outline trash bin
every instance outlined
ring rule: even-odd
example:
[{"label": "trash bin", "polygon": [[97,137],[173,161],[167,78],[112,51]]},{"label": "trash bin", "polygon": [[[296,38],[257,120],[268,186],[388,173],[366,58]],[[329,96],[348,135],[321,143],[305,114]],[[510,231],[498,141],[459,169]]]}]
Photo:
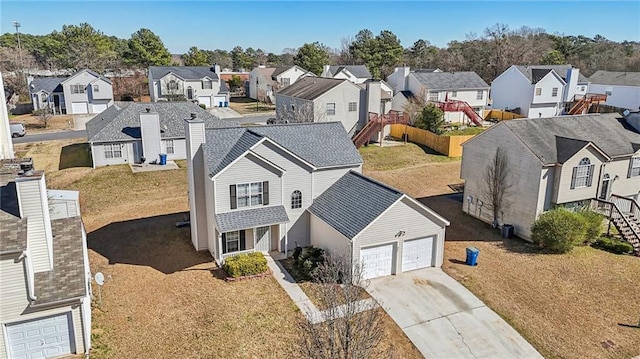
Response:
[{"label": "trash bin", "polygon": [[513,238],[514,232],[514,226],[510,224],[504,224],[502,227],[501,232],[502,238],[505,239]]},{"label": "trash bin", "polygon": [[160,156],[160,162],[159,160],[160,165],[166,165],[167,161],[167,154],[162,154],[158,155]]},{"label": "trash bin", "polygon": [[222,100],[221,102],[220,100],[218,108],[219,107],[223,107],[224,102]]},{"label": "trash bin", "polygon": [[229,107],[229,102],[227,101],[224,102],[224,107]]},{"label": "trash bin", "polygon": [[479,249],[475,247],[467,247],[466,250],[466,262],[464,262],[468,265],[473,266],[477,265],[477,260],[479,253]]}]

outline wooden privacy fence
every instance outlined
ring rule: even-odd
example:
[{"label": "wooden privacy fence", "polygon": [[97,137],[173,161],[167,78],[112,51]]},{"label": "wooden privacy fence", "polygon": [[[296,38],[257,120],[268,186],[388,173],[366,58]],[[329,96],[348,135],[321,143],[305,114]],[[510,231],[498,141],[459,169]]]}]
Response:
[{"label": "wooden privacy fence", "polygon": [[462,149],[461,144],[474,136],[475,135],[457,136],[441,136],[426,130],[424,130],[414,127],[396,124],[393,125],[391,125],[391,131],[390,136],[396,138],[403,138],[405,131],[408,136],[408,141],[415,143],[424,145],[436,151],[449,157],[462,157]]},{"label": "wooden privacy fence", "polygon": [[485,110],[484,113],[484,120],[487,121],[494,119],[500,121],[505,120],[509,120],[521,118],[525,118],[525,116],[514,113],[501,110],[497,110],[493,109],[491,110]]}]

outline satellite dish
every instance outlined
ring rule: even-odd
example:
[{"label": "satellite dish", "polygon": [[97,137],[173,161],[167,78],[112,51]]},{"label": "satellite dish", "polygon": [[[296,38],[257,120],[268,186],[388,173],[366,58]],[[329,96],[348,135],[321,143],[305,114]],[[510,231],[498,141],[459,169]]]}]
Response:
[{"label": "satellite dish", "polygon": [[94,279],[98,285],[102,286],[104,283],[104,275],[102,272],[98,272],[94,275]]},{"label": "satellite dish", "polygon": [[627,116],[630,114],[630,111],[627,109],[626,108],[622,114],[624,114],[622,115],[626,117]]}]

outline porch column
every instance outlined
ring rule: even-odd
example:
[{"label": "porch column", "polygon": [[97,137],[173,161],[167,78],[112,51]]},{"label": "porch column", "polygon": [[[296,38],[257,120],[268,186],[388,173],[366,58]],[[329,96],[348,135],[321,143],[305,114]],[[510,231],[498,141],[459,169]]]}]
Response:
[{"label": "porch column", "polygon": [[222,242],[222,233],[218,232],[218,247],[216,251],[216,255],[219,262],[220,261],[222,260],[223,249]]},{"label": "porch column", "polygon": [[288,246],[288,236],[287,223],[285,223],[284,226],[285,230],[284,245],[284,250],[285,258],[287,258],[287,256],[288,250],[287,252]]}]

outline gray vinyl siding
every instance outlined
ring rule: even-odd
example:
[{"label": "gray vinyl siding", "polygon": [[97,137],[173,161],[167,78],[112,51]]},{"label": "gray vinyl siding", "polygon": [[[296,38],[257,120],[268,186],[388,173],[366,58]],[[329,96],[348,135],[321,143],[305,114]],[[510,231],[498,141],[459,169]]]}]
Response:
[{"label": "gray vinyl siding", "polygon": [[[88,103],[88,111],[92,113],[92,108],[91,104],[95,103],[99,104],[104,103],[112,104],[113,98],[113,90],[112,85],[102,79],[98,79],[94,76],[85,71],[78,74],[64,81],[62,85],[63,89],[67,112],[68,114],[72,114],[72,102],[84,102]],[[83,85],[85,88],[85,93],[79,94],[73,94],[70,87],[77,84]],[[93,91],[92,85],[95,84],[99,86],[99,92],[95,93]]]},{"label": "gray vinyl siding", "polygon": [[280,120],[285,120],[291,123],[312,122],[316,122],[316,113],[314,112],[313,101],[278,94],[276,94],[276,117]]},{"label": "gray vinyl siding", "polygon": [[343,257],[346,261],[351,261],[352,244],[350,240],[321,219],[310,213],[310,233],[311,235],[310,244],[329,252],[333,257],[338,256]]},{"label": "gray vinyl siding", "polygon": [[[597,197],[597,193],[599,185],[599,180],[602,175],[601,170],[601,166],[604,161],[604,157],[600,154],[591,146],[588,146],[579,151],[562,165],[558,174],[559,176],[556,203],[560,204],[589,199]],[[583,158],[588,158],[594,166],[591,187],[577,187],[571,190],[571,185],[573,174],[573,168],[576,167]],[[623,176],[626,178],[626,169]]]},{"label": "gray vinyl siding", "polygon": [[30,252],[33,269],[35,273],[51,270],[52,265],[51,250],[51,245],[52,235],[50,222],[49,209],[47,203],[47,195],[45,185],[44,174],[43,177],[37,180],[33,179],[22,180],[16,182],[18,190],[19,201],[22,217],[27,218],[28,246]]},{"label": "gray vinyl siding", "polygon": [[[162,153],[167,154],[167,160],[182,160],[186,159],[186,146],[185,139],[179,139],[163,139],[161,143],[161,147]],[[172,154],[167,153],[167,149],[166,142],[168,140],[173,140],[174,153]]]},{"label": "gray vinyl siding", "polygon": [[[168,74],[160,79],[153,79],[150,74],[152,85],[150,85],[151,95],[154,102],[161,98],[174,94],[187,96],[187,88],[190,87],[193,89],[193,99],[197,100],[198,96],[205,96],[212,97],[212,106],[213,104],[213,96],[225,96],[226,100],[229,98],[224,94],[219,94],[220,88],[220,80],[213,80],[209,79],[212,83],[212,89],[202,89],[202,80],[187,80],[185,81],[171,74]],[[175,80],[178,84],[178,89],[172,92],[167,89],[167,85],[171,80]]]},{"label": "gray vinyl siding", "polygon": [[[361,111],[348,112],[348,106],[349,102],[354,102],[358,103],[361,109],[367,106],[361,100],[361,94],[364,90],[348,81],[346,81],[335,87],[314,100],[314,107],[315,117],[314,122],[327,122],[340,121],[349,135],[353,135],[357,129],[357,127],[361,120]],[[335,115],[327,115],[326,107],[328,103],[335,103]]]},{"label": "gray vinyl siding", "polygon": [[[505,199],[504,217],[498,219],[501,224],[505,223],[514,225],[516,234],[524,238],[529,238],[531,224],[535,219],[538,212],[539,192],[542,173],[542,164],[534,154],[509,130],[505,124],[498,124],[463,145],[463,155],[461,169],[461,178],[465,180],[463,211],[488,223],[492,223],[493,217],[492,210],[485,204],[491,202],[483,194],[486,182],[484,175],[486,168],[494,158],[497,149],[496,144],[505,149],[510,163],[510,177],[513,185]],[[467,201],[468,195],[474,199],[470,205]],[[484,206],[478,205],[478,199],[484,202]]]},{"label": "gray vinyl siding", "polygon": [[[216,178],[214,182],[216,187],[216,213],[221,213],[233,211],[230,206],[230,185],[234,185],[246,183],[269,181],[269,206],[282,205],[282,199],[281,180],[275,169],[253,156],[249,154],[244,157],[239,159],[236,163],[230,166]],[[245,210],[253,207],[242,207],[235,210]]]},{"label": "gray vinyl siding", "polygon": [[217,250],[217,240],[215,214],[214,216],[215,210],[214,211],[215,202],[214,183],[208,176],[207,171],[203,171],[204,176],[203,181],[204,181],[205,195],[205,204],[207,216],[206,215],[207,239],[208,248],[214,258],[219,258],[220,254]]},{"label": "gray vinyl siding", "polygon": [[[627,178],[630,164],[630,158],[615,160],[605,165],[605,173],[609,173],[612,179],[617,175],[618,179],[613,182],[611,193],[627,197],[640,194],[640,176],[638,176]],[[640,157],[639,153],[636,157]]]},{"label": "gray vinyl siding", "polygon": [[538,198],[536,216],[545,211],[552,209],[554,201],[555,195],[555,178],[556,168],[552,167],[543,168],[541,172],[540,183],[538,193]]},{"label": "gray vinyl siding", "polygon": [[[432,266],[441,267],[443,258],[445,227],[427,215],[423,214],[424,210],[413,203],[408,198],[404,198],[391,206],[391,207],[353,239],[353,256],[354,260],[360,259],[360,248],[397,242],[397,249],[395,252],[396,257],[394,262],[396,266],[393,273],[398,273],[402,272],[402,254],[403,242],[407,241],[431,236],[435,236]],[[400,237],[396,237],[399,231],[405,231],[404,235]]]},{"label": "gray vinyl siding", "polygon": [[318,170],[313,172],[313,197],[314,199],[320,195],[340,178],[345,174],[351,170],[361,173],[361,165],[355,165],[355,166],[335,168],[323,169]]},{"label": "gray vinyl siding", "polygon": [[91,143],[91,154],[94,168],[103,166],[125,164],[132,163],[136,163],[134,155],[133,143],[136,141],[129,142],[112,142],[115,144],[120,144],[122,152],[122,157],[116,158],[105,158],[104,144],[111,144],[111,142]]}]

